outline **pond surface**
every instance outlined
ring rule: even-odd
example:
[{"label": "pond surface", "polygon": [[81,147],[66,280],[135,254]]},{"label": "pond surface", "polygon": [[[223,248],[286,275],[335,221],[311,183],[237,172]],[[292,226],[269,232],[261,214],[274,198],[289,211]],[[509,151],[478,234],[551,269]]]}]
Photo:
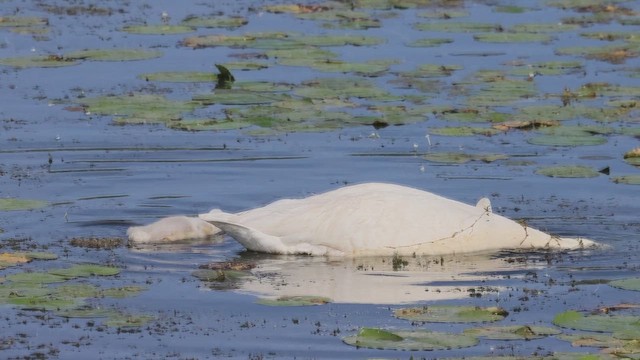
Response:
[{"label": "pond surface", "polygon": [[[639,277],[640,202],[638,157],[624,156],[640,145],[638,2],[544,1],[388,1],[354,1],[349,3],[218,1],[209,3],[158,1],[49,2],[0,0],[0,199],[41,200],[12,210],[0,203],[0,254],[36,252],[58,258],[49,261],[32,254],[29,262],[0,258],[0,353],[2,358],[239,358],[243,359],[290,358],[307,359],[493,357],[607,358],[614,345],[575,347],[559,334],[535,340],[480,340],[472,347],[406,351],[349,346],[342,339],[368,327],[395,331],[424,329],[454,333],[486,324],[433,323],[395,318],[394,310],[410,306],[454,305],[499,306],[510,314],[495,324],[551,326],[556,314],[570,310],[594,312],[627,303],[638,305],[639,292],[610,286],[609,281]],[[216,207],[233,212],[261,206],[283,197],[302,197],[350,184],[371,181],[405,184],[470,204],[489,196],[494,211],[556,235],[589,237],[605,247],[567,253],[511,253],[402,258],[333,259],[251,254],[229,238],[136,249],[126,247],[125,229],[171,215],[195,215]],[[25,286],[13,274],[39,273],[86,263],[117,267],[119,274],[75,275]],[[331,301],[317,306],[269,306],[259,301],[284,296],[317,296]],[[192,275],[202,266],[229,262],[246,265],[246,270],[215,270],[205,282]],[[215,81],[216,63],[230,70],[236,82]],[[628,342],[618,353],[638,359],[638,346]],[[153,80],[167,72],[180,72],[178,81]],[[185,73],[204,73],[205,81],[184,80]],[[638,317],[637,307],[623,308],[614,313]],[[82,316],[65,310],[90,309]]]}]

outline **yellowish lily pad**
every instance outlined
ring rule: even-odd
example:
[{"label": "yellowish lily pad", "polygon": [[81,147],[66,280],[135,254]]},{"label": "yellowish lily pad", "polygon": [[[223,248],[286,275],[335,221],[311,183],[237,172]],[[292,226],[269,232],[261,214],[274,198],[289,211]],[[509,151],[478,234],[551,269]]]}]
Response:
[{"label": "yellowish lily pad", "polygon": [[497,307],[490,307],[484,308],[480,307],[468,306],[436,305],[431,306],[427,306],[398,309],[394,311],[394,316],[398,318],[414,321],[429,322],[462,323],[485,322],[489,322],[501,320],[508,315],[508,312],[501,308]]},{"label": "yellowish lily pad", "polygon": [[458,334],[437,332],[426,330],[398,330],[386,329],[362,328],[356,335],[343,338],[343,342],[353,346],[367,348],[421,351],[461,348],[473,346],[478,343],[478,339],[472,336]]},{"label": "yellowish lily pad", "polygon": [[599,172],[590,167],[578,165],[567,165],[565,166],[560,166],[546,167],[535,170],[536,174],[543,175],[551,177],[568,178],[590,178],[599,176]]}]

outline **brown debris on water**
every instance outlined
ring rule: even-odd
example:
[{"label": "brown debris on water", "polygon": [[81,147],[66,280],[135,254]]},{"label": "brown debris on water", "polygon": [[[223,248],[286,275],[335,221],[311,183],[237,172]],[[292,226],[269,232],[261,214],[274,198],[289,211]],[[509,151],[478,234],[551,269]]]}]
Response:
[{"label": "brown debris on water", "polygon": [[124,242],[122,238],[113,238],[83,237],[73,238],[68,242],[73,246],[76,247],[88,248],[93,249],[108,250],[120,247],[122,246]]},{"label": "brown debris on water", "polygon": [[256,263],[247,263],[235,261],[226,261],[224,262],[216,262],[203,265],[199,266],[200,269],[219,270],[227,270],[246,271],[250,270],[256,267]]}]

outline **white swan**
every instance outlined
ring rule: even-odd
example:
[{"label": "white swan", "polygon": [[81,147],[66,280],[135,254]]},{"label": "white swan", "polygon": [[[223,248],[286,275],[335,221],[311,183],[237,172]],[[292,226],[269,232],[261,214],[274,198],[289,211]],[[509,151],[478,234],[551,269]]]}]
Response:
[{"label": "white swan", "polygon": [[[266,206],[235,214],[226,213],[216,209],[198,216],[203,220],[211,223],[238,241],[249,250],[279,254],[297,254],[343,256],[402,255],[434,255],[525,248],[546,248],[575,249],[596,245],[592,240],[555,237],[493,213],[489,199],[482,198],[475,207],[417,189],[396,185],[377,183],[366,183],[346,187],[325,193],[301,199],[286,199],[277,201]],[[171,241],[181,236],[167,236],[163,240],[154,235],[152,229],[163,227],[161,222],[149,225],[145,231],[129,229],[129,235],[132,242]],[[197,223],[190,223],[189,227],[198,227]],[[167,228],[154,233],[168,232]]]}]

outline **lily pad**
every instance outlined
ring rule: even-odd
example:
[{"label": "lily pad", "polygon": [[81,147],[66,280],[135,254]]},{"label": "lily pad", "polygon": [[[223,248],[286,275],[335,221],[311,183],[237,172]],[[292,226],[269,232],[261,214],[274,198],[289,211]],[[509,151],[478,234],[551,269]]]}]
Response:
[{"label": "lily pad", "polygon": [[496,129],[463,126],[461,127],[453,127],[433,128],[429,130],[429,133],[434,135],[451,136],[468,136],[481,135],[490,136],[495,135],[501,133],[501,131]]},{"label": "lily pad", "polygon": [[627,315],[585,315],[576,311],[568,311],[558,314],[553,318],[553,323],[558,326],[579,330],[583,330],[601,332],[613,332],[613,337],[621,339],[627,339],[640,338],[640,317]]},{"label": "lily pad", "polygon": [[489,322],[501,320],[508,315],[508,312],[501,308],[497,307],[490,307],[486,308],[469,306],[435,305],[428,306],[398,309],[394,311],[394,316],[398,318],[414,321],[431,322],[462,323],[485,322]]},{"label": "lily pad", "polygon": [[599,172],[590,167],[577,165],[567,165],[565,166],[557,166],[540,168],[535,171],[536,174],[543,175],[550,177],[569,178],[590,178],[599,176]]},{"label": "lily pad", "polygon": [[617,176],[612,178],[611,180],[616,183],[626,184],[631,185],[640,185],[640,175],[625,175],[623,176]]},{"label": "lily pad", "polygon": [[449,152],[443,152],[441,153],[432,153],[424,155],[424,159],[434,162],[443,163],[448,163],[461,164],[466,163],[472,161],[480,161],[490,163],[499,160],[504,160],[508,159],[508,156],[503,154],[472,154]]},{"label": "lily pad", "polygon": [[142,292],[146,290],[146,288],[140,286],[130,285],[132,286],[117,287],[104,289],[100,291],[100,295],[102,296],[116,298],[124,298],[132,296],[137,296]]},{"label": "lily pad", "polygon": [[462,22],[430,22],[426,23],[419,23],[414,26],[417,30],[433,32],[462,32],[466,33],[470,32],[474,33],[483,32],[489,32],[494,31],[500,27],[496,24],[486,23]]},{"label": "lily pad", "polygon": [[0,65],[13,66],[11,67],[22,68],[41,67],[45,68],[56,67],[60,67],[71,66],[79,63],[71,59],[55,55],[50,55],[48,56],[28,56],[22,57],[0,58]]},{"label": "lily pad", "polygon": [[453,42],[453,39],[447,38],[422,38],[407,44],[407,46],[412,47],[435,47]]},{"label": "lily pad", "polygon": [[584,134],[582,135],[567,136],[565,135],[544,135],[538,136],[528,139],[529,143],[534,145],[555,146],[591,146],[600,145],[606,143],[607,139],[603,137],[591,135]]},{"label": "lily pad", "polygon": [[361,328],[357,335],[343,338],[343,342],[352,346],[379,349],[407,350],[418,351],[450,349],[468,347],[478,344],[478,339],[472,336],[423,330],[390,330],[370,328]]},{"label": "lily pad", "polygon": [[69,279],[72,278],[84,277],[97,276],[111,276],[116,275],[120,273],[120,269],[116,267],[96,265],[94,264],[84,264],[78,265],[68,268],[62,269],[54,269],[49,271],[49,273],[55,275],[64,277]]},{"label": "lily pad", "polygon": [[512,33],[506,32],[500,32],[498,33],[483,33],[474,35],[474,39],[481,42],[500,43],[514,43],[537,42],[548,42],[552,39],[550,35],[545,34],[533,33],[524,33],[516,32]]},{"label": "lily pad", "polygon": [[15,254],[24,256],[30,259],[37,260],[56,260],[58,257],[58,255],[53,253],[43,252],[19,252]]},{"label": "lily pad", "polygon": [[0,16],[0,27],[24,27],[45,26],[49,25],[48,19],[40,17],[20,16]]},{"label": "lily pad", "polygon": [[66,297],[60,297],[48,295],[43,296],[32,296],[16,297],[10,298],[8,302],[23,308],[43,310],[56,310],[76,307],[82,303],[82,299]]},{"label": "lily pad", "polygon": [[194,27],[189,26],[179,25],[130,25],[122,28],[122,31],[133,34],[152,35],[157,35],[180,34],[189,33],[195,31]]},{"label": "lily pad", "polygon": [[114,317],[116,318],[120,316],[120,314],[117,310],[106,308],[90,306],[80,306],[82,307],[64,309],[55,312],[56,315],[67,318],[88,318],[86,319],[99,318]]},{"label": "lily pad", "polygon": [[66,54],[65,58],[73,60],[82,60],[105,61],[130,61],[151,59],[161,57],[163,52],[158,51],[139,49],[91,49],[89,50],[82,50]]},{"label": "lily pad", "polygon": [[332,301],[328,297],[314,296],[284,296],[276,299],[260,299],[258,302],[259,304],[273,306],[302,306],[323,305]]},{"label": "lily pad", "polygon": [[162,123],[180,117],[182,113],[189,112],[202,105],[201,103],[190,101],[173,101],[159,95],[151,95],[136,93],[124,96],[104,96],[100,97],[79,99],[78,102],[87,107],[87,112],[103,115],[110,115],[115,116],[114,120],[122,120],[133,119],[138,120],[135,122]]},{"label": "lily pad", "polygon": [[512,325],[510,326],[494,326],[465,329],[463,334],[494,340],[529,340],[543,338],[550,335],[556,335],[563,332],[556,328],[540,326],[526,325]]},{"label": "lily pad", "polygon": [[640,277],[636,277],[638,278],[633,278],[616,280],[609,282],[609,286],[610,285],[617,288],[627,290],[640,291]]},{"label": "lily pad", "polygon": [[11,198],[2,198],[0,201],[0,211],[30,210],[37,209],[47,206],[49,202],[38,200],[23,199]]},{"label": "lily pad", "polygon": [[231,29],[238,28],[248,23],[247,19],[243,17],[223,17],[225,16],[206,17],[191,16],[184,19],[181,23],[182,26],[193,27],[216,28],[227,28]]},{"label": "lily pad", "polygon": [[46,284],[53,283],[63,282],[67,280],[65,277],[49,273],[35,272],[22,272],[24,273],[19,273],[7,275],[6,278],[9,281],[16,283],[34,285]]}]

